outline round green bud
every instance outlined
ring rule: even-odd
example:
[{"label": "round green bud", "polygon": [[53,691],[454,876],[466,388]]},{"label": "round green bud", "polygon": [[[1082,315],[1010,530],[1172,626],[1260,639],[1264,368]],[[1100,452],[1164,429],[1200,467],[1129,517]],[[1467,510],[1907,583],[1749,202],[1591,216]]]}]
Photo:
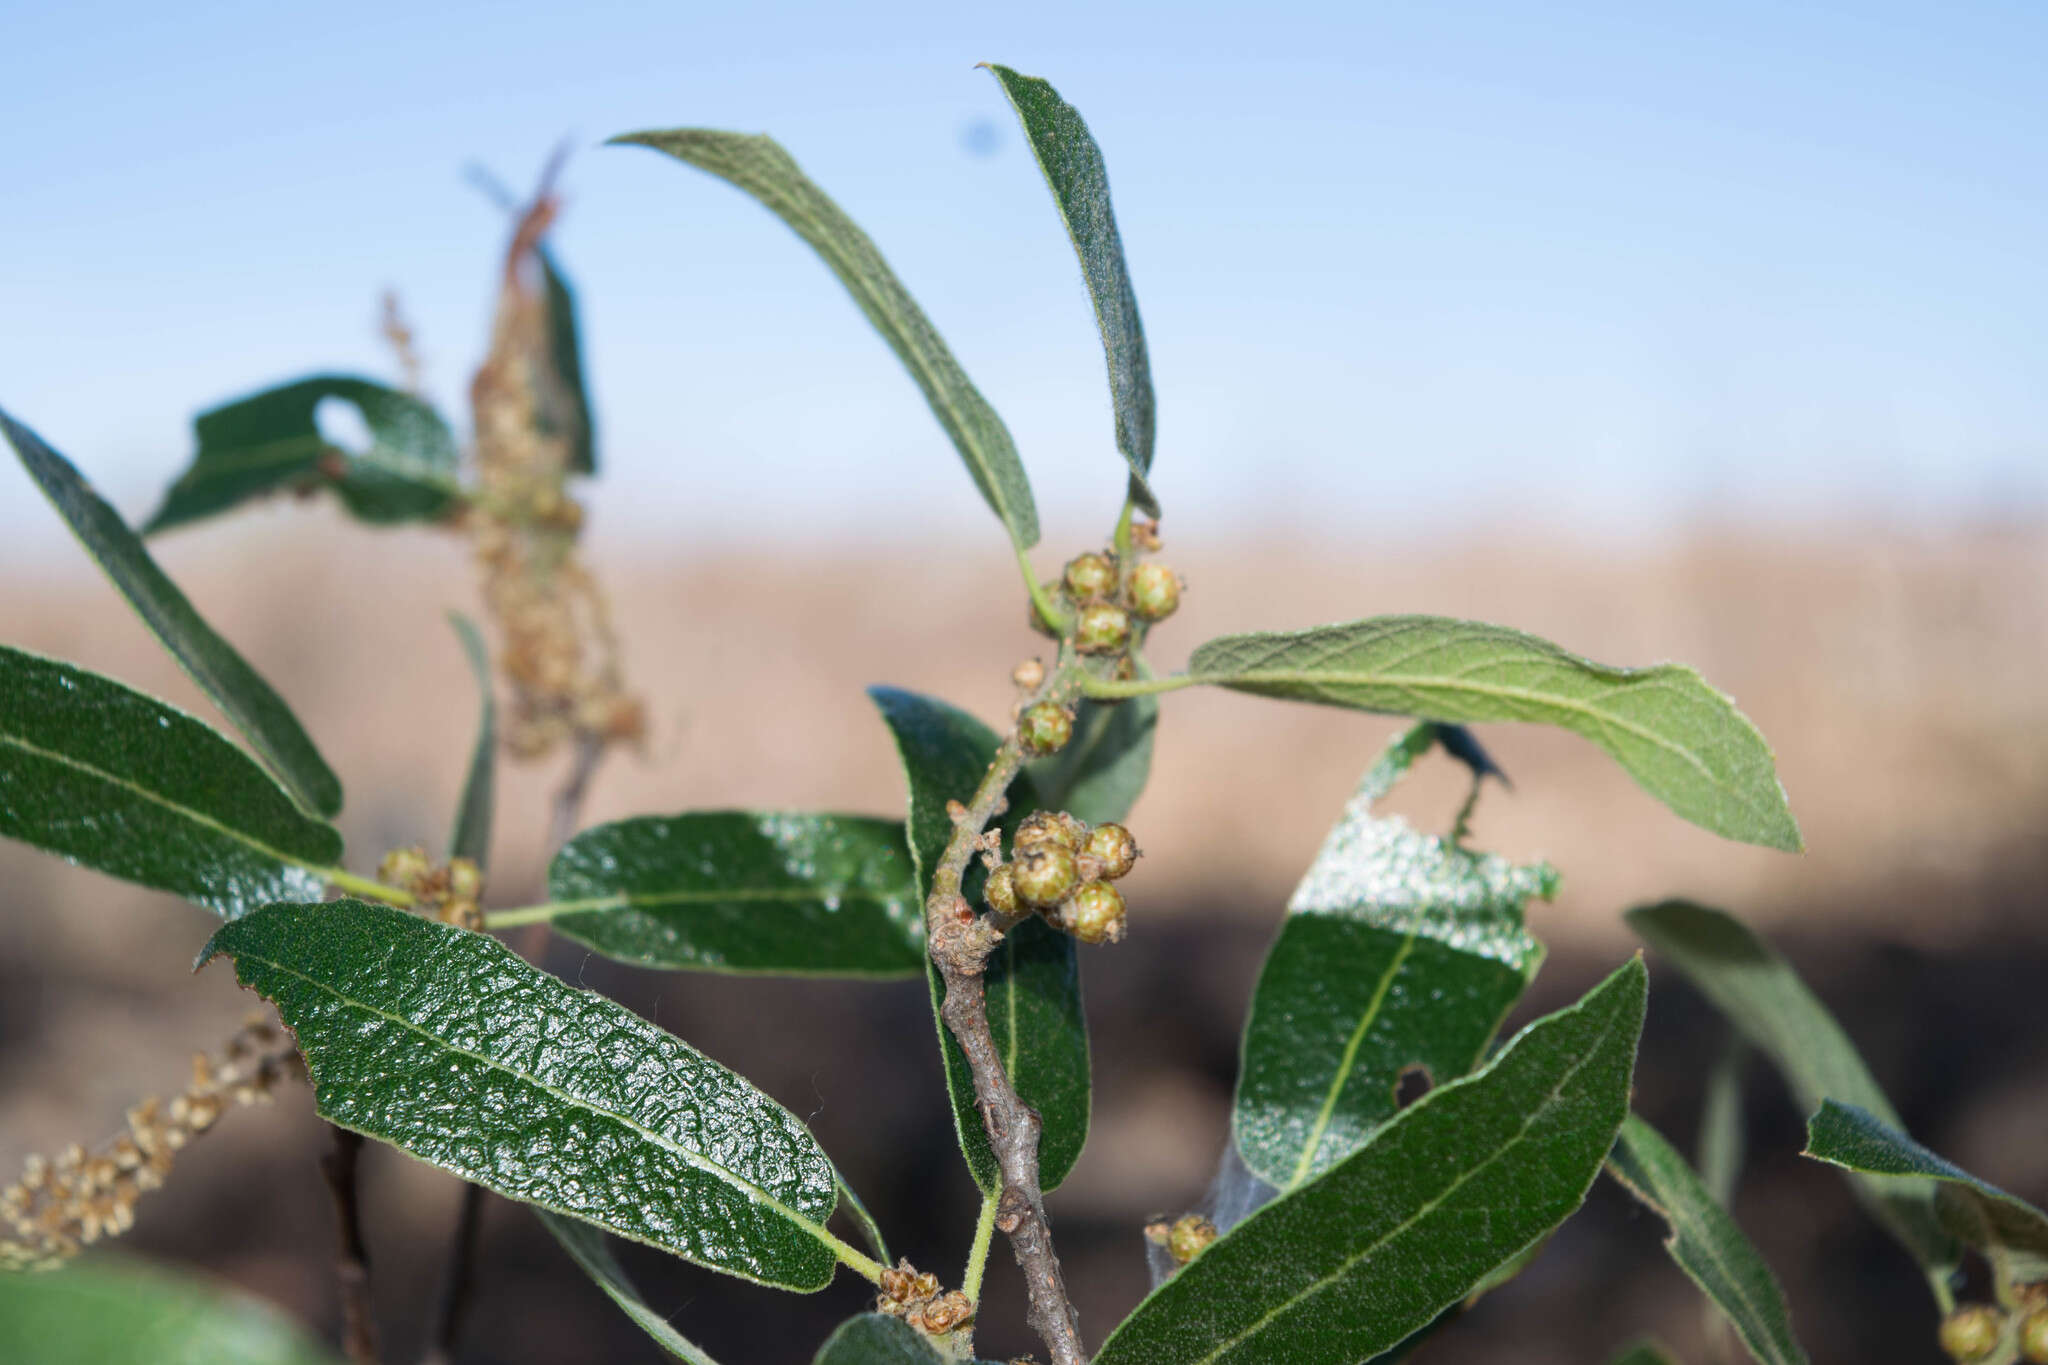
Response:
[{"label": "round green bud", "polygon": [[1084,849],[1102,862],[1102,877],[1113,880],[1123,877],[1132,869],[1139,852],[1133,836],[1124,826],[1114,823],[1106,823],[1094,828],[1087,837]]},{"label": "round green bud", "polygon": [[1971,1362],[1984,1359],[1997,1348],[2004,1317],[2000,1310],[1990,1305],[1977,1304],[1963,1306],[1944,1320],[1939,1331],[1940,1345],[1947,1354],[1959,1362]]},{"label": "round green bud", "polygon": [[1003,864],[994,869],[987,879],[984,890],[984,899],[990,908],[1006,916],[1017,914],[1019,901],[1014,879],[1014,871],[1011,865]]},{"label": "round green bud", "polygon": [[1125,900],[1119,892],[1105,880],[1094,880],[1081,885],[1061,909],[1060,920],[1064,927],[1080,941],[1090,944],[1118,941],[1123,937],[1126,917]]},{"label": "round green bud", "polygon": [[1117,589],[1118,575],[1114,562],[1102,554],[1090,552],[1076,557],[1065,566],[1063,578],[1068,592],[1075,601],[1084,603],[1106,599]]},{"label": "round green bud", "polygon": [[1167,1247],[1174,1260],[1183,1265],[1192,1260],[1216,1240],[1219,1235],[1218,1229],[1211,1221],[1196,1214],[1188,1214],[1177,1220],[1168,1232]]},{"label": "round green bud", "polygon": [[1054,753],[1065,746],[1072,736],[1074,715],[1070,710],[1054,702],[1043,701],[1026,708],[1019,719],[1019,735],[1021,746],[1028,757],[1041,757]]},{"label": "round green bud", "polygon": [[2035,1365],[2048,1365],[2048,1307],[2036,1307],[2030,1311],[2022,1321],[2020,1332],[2020,1346],[2022,1357]]},{"label": "round green bud", "polygon": [[1082,653],[1109,653],[1123,650],[1128,643],[1130,632],[1129,617],[1123,608],[1109,603],[1092,603],[1080,609],[1075,629],[1075,645]]},{"label": "round green bud", "polygon": [[1074,852],[1063,844],[1052,842],[1040,842],[1024,847],[1011,864],[1014,890],[1019,901],[1031,907],[1042,909],[1056,906],[1072,893],[1079,879],[1078,864]]},{"label": "round green bud", "polygon": [[1020,851],[1029,846],[1042,843],[1055,843],[1075,852],[1080,852],[1081,842],[1068,818],[1059,812],[1037,811],[1026,817],[1020,825],[1013,839],[1013,848]]},{"label": "round green bud", "polygon": [[1130,604],[1137,615],[1149,621],[1159,621],[1173,614],[1179,605],[1181,588],[1178,576],[1171,569],[1156,563],[1148,562],[1138,565],[1132,572],[1129,585]]}]

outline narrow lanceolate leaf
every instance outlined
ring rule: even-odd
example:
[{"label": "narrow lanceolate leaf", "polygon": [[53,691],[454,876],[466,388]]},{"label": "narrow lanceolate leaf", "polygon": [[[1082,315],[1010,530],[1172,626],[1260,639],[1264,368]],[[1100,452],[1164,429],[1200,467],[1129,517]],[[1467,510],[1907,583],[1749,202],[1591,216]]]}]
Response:
[{"label": "narrow lanceolate leaf", "polygon": [[1636,1197],[1659,1214],[1671,1229],[1665,1245],[1671,1256],[1735,1328],[1754,1357],[1767,1365],[1797,1365],[1808,1359],[1792,1332],[1788,1309],[1779,1285],[1758,1251],[1680,1155],[1649,1125],[1632,1114],[1624,1123],[1609,1168]]},{"label": "narrow lanceolate leaf", "polygon": [[836,1329],[814,1358],[813,1365],[950,1365],[954,1358],[940,1355],[930,1342],[900,1319],[868,1312],[848,1320]]},{"label": "narrow lanceolate leaf", "polygon": [[1114,704],[1084,700],[1077,706],[1072,738],[1058,753],[1029,762],[1025,770],[1046,808],[1063,810],[1090,824],[1124,821],[1149,780],[1159,709],[1157,697],[1140,697]]},{"label": "narrow lanceolate leaf", "polygon": [[331,817],[341,808],[341,784],[283,701],[241,656],[210,627],[155,562],[133,532],[68,461],[27,428],[0,411],[0,426],[29,472],[101,567],[189,675],[203,688],[298,801],[310,812]]},{"label": "narrow lanceolate leaf", "polygon": [[1396,1092],[1405,1073],[1418,1069],[1438,1085],[1473,1069],[1542,960],[1542,948],[1523,928],[1522,907],[1530,896],[1551,896],[1557,879],[1547,866],[1521,867],[1417,832],[1399,818],[1377,818],[1371,809],[1436,738],[1437,727],[1425,722],[1400,735],[1368,773],[1291,900],[1288,917],[1261,973],[1248,1018],[1233,1118],[1234,1141],[1252,1171],[1284,1190],[1311,1179],[1359,1148],[1396,1110]]},{"label": "narrow lanceolate leaf", "polygon": [[2028,1203],[1972,1175],[1912,1139],[1894,1124],[1860,1107],[1828,1099],[1809,1120],[1809,1139],[1804,1155],[1874,1177],[1928,1179],[1937,1182],[1936,1209],[1943,1224],[1960,1239],[2004,1265],[2007,1281],[2031,1282],[2048,1279],[2048,1216]]},{"label": "narrow lanceolate leaf", "polygon": [[539,1220],[577,1264],[617,1307],[669,1354],[692,1365],[718,1365],[711,1357],[675,1330],[668,1320],[647,1305],[617,1262],[605,1241],[604,1234],[592,1225],[539,1208],[534,1209]]},{"label": "narrow lanceolate leaf", "polygon": [[450,613],[450,619],[477,680],[481,697],[479,726],[459,803],[450,849],[451,857],[467,857],[482,867],[487,866],[494,810],[496,733],[494,692],[489,654],[483,638],[474,623],[459,613]]},{"label": "narrow lanceolate leaf", "polygon": [[[989,1028],[1014,1088],[1044,1119],[1040,1145],[1041,1185],[1049,1192],[1065,1179],[1085,1143],[1090,1113],[1090,1059],[1074,942],[1035,917],[1014,929],[991,955],[985,977]],[[896,740],[909,788],[909,838],[918,889],[924,890],[953,829],[945,802],[968,799],[979,784],[1000,742],[980,721],[942,702],[891,688],[869,690]],[[943,1001],[943,982],[927,960],[926,971],[960,1146],[974,1180],[986,1194],[1000,1192],[1000,1175],[976,1104],[968,1062],[937,1012]],[[1006,834],[1040,804],[1027,776],[1009,788],[1010,809],[1002,821]],[[979,862],[971,864],[967,894],[978,901]]]},{"label": "narrow lanceolate leaf", "polygon": [[[1897,1128],[1900,1120],[1854,1046],[1824,1005],[1809,991],[1788,962],[1731,915],[1706,907],[1675,901],[1630,910],[1627,917],[1635,932],[1690,979],[1752,1044],[1771,1057],[1802,1107],[1813,1110],[1829,1097],[1860,1106]],[[1858,1179],[1858,1191],[1872,1211],[1916,1257],[1931,1277],[1940,1278],[1955,1268],[1960,1253],[1934,1217],[1934,1184],[1924,1180],[1879,1181]]]},{"label": "narrow lanceolate leaf", "polygon": [[1697,1151],[1700,1179],[1715,1202],[1725,1209],[1731,1208],[1745,1153],[1742,1077],[1749,1046],[1739,1034],[1732,1034],[1708,1076],[1704,1092]]},{"label": "narrow lanceolate leaf", "polygon": [[1627,964],[1575,1006],[1532,1024],[1478,1073],[1438,1087],[1382,1128],[1369,1144],[1315,1180],[1263,1207],[1152,1293],[1103,1345],[1096,1365],[1349,1365],[1397,1345],[1578,1208],[1624,1118],[1645,998],[1646,975],[1639,959]]},{"label": "narrow lanceolate leaf", "polygon": [[1050,83],[997,64],[988,64],[1016,113],[1057,204],[1080,263],[1101,334],[1108,370],[1118,447],[1129,465],[1131,500],[1156,517],[1160,509],[1147,484],[1155,446],[1155,400],[1144,333],[1113,210],[1105,166],[1099,147],[1078,111],[1062,99]]},{"label": "narrow lanceolate leaf", "polygon": [[544,414],[549,424],[563,427],[570,444],[570,469],[589,476],[597,471],[595,414],[587,389],[575,293],[551,251],[543,244],[537,252],[543,272],[549,336],[549,355],[561,401],[559,414],[551,411]]},{"label": "narrow lanceolate leaf", "polygon": [[587,829],[564,846],[550,865],[550,906],[491,917],[493,928],[545,917],[562,933],[611,957],[648,966],[733,973],[870,977],[915,976],[924,960],[921,909],[900,822],[845,815],[732,811],[637,817]]},{"label": "narrow lanceolate leaf", "polygon": [[489,937],[358,900],[268,906],[216,932],[203,957],[232,955],[239,981],[274,1001],[305,1056],[321,1116],[514,1199],[570,1215],[732,1275],[796,1291],[818,1290],[830,1280],[841,1246],[823,1227],[837,1203],[833,1168],[802,1123],[741,1078],[615,1003],[537,970]]},{"label": "narrow lanceolate leaf", "polygon": [[[164,503],[143,529],[147,536],[227,511],[255,498],[287,490],[331,487],[350,512],[366,522],[385,523],[434,519],[446,513],[458,492],[456,439],[436,411],[417,397],[366,379],[341,375],[313,376],[250,395],[205,412],[194,421],[197,450],[191,464],[168,491]],[[349,405],[360,415],[371,439],[360,455],[337,446],[320,433],[315,410],[330,398]]]},{"label": "narrow lanceolate leaf", "polygon": [[940,424],[961,454],[974,481],[1020,551],[1036,544],[1040,534],[1030,485],[1006,426],[965,374],[938,333],[865,233],[803,172],[785,150],[769,137],[698,128],[623,134],[612,142],[651,147],[725,180],[759,200],[817,252],[912,375]]},{"label": "narrow lanceolate leaf", "polygon": [[0,1274],[0,1359],[12,1365],[336,1365],[337,1359],[279,1310],[226,1284],[117,1257],[45,1273]]},{"label": "narrow lanceolate leaf", "polygon": [[332,826],[307,816],[245,752],[193,717],[101,675],[0,645],[0,833],[107,874],[177,894],[231,919],[271,900],[319,897],[326,882],[322,873],[340,857],[343,842]]},{"label": "narrow lanceolate leaf", "polygon": [[1395,616],[1298,631],[1235,635],[1212,640],[1194,651],[1188,673],[1194,680],[1267,696],[1459,723],[1519,721],[1553,725],[1579,734],[1601,746],[1650,793],[1686,819],[1725,837],[1786,850],[1800,849],[1800,838],[1765,739],[1730,701],[1689,668],[1670,664],[1626,670],[1587,661],[1538,638],[1505,627],[1426,616]]}]

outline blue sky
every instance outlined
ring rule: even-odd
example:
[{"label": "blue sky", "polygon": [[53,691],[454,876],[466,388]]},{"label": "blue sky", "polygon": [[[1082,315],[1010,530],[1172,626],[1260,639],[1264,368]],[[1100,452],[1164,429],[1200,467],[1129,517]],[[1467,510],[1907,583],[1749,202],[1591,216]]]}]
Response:
[{"label": "blue sky", "polygon": [[[1158,482],[1176,535],[1282,520],[1330,537],[1402,535],[1534,515],[1581,533],[1642,535],[1704,511],[1761,519],[1961,516],[2048,500],[2048,9],[2036,4],[1636,4],[1060,5],[780,5],[26,4],[0,0],[10,77],[0,89],[0,402],[69,454],[138,518],[186,457],[193,411],[311,369],[390,373],[373,325],[380,291],[397,288],[423,340],[433,393],[455,417],[483,339],[504,221],[461,175],[475,161],[522,187],[563,137],[576,139],[558,248],[580,286],[610,475],[596,510],[616,530],[707,541],[795,523],[826,537],[994,532],[916,392],[828,274],[788,232],[735,190],[644,150],[596,145],[618,131],[693,124],[772,132],[875,238],[1018,436],[1057,547],[1093,535],[1120,489],[1099,346],[1061,225],[982,59],[1046,76],[1086,114],[1105,152],[1160,387]],[[13,467],[0,470],[0,527],[38,537],[56,529]]]}]

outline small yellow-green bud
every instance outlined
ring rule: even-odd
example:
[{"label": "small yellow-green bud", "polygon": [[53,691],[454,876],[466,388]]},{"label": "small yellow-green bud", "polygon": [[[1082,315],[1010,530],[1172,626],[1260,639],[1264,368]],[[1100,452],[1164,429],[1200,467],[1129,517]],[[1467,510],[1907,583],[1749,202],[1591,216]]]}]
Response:
[{"label": "small yellow-green bud", "polygon": [[1113,561],[1101,554],[1090,552],[1078,556],[1066,565],[1063,577],[1068,592],[1075,601],[1085,603],[1105,599],[1115,592],[1118,579],[1117,569]]},{"label": "small yellow-green bud", "polygon": [[432,874],[432,864],[422,847],[414,847],[393,849],[381,860],[377,879],[384,884],[412,891]]},{"label": "small yellow-green bud", "polygon": [[1997,1347],[2004,1319],[2003,1313],[1992,1305],[1976,1304],[1961,1307],[1942,1322],[1939,1333],[1940,1345],[1947,1354],[1960,1363],[1979,1361],[1990,1355]]},{"label": "small yellow-green bud", "polygon": [[1026,708],[1019,719],[1019,739],[1026,756],[1041,757],[1054,753],[1065,746],[1072,736],[1074,714],[1067,708],[1052,701],[1043,701]]},{"label": "small yellow-green bud", "polygon": [[1044,909],[1058,905],[1072,893],[1079,879],[1077,860],[1073,851],[1062,843],[1042,842],[1026,846],[1011,863],[1014,888],[1019,901],[1034,908]]},{"label": "small yellow-green bud", "polygon": [[1087,837],[1084,849],[1102,862],[1102,877],[1113,880],[1123,877],[1132,869],[1139,852],[1135,840],[1126,827],[1115,823],[1106,823],[1094,828]]},{"label": "small yellow-green bud", "polygon": [[450,896],[458,900],[474,901],[482,894],[483,882],[480,868],[474,860],[464,857],[451,858],[448,870]]},{"label": "small yellow-green bud", "polygon": [[2022,1357],[2035,1365],[2048,1365],[2048,1307],[2035,1307],[2023,1318],[2020,1330],[2020,1346]]},{"label": "small yellow-green bud", "polygon": [[990,908],[1004,915],[1015,915],[1018,910],[1018,897],[1014,879],[1014,871],[1011,865],[1003,864],[994,869],[989,875],[984,888],[984,899]]},{"label": "small yellow-green bud", "polygon": [[1129,585],[1129,595],[1132,608],[1139,616],[1149,621],[1159,621],[1173,614],[1179,605],[1181,586],[1178,576],[1170,569],[1157,563],[1148,562],[1139,565],[1132,572]]},{"label": "small yellow-green bud", "polygon": [[1183,1265],[1191,1261],[1219,1237],[1218,1228],[1209,1220],[1193,1213],[1182,1217],[1173,1224],[1168,1234],[1167,1249],[1176,1262]]},{"label": "small yellow-green bud", "polygon": [[1020,851],[1029,846],[1042,843],[1055,843],[1075,852],[1080,852],[1081,842],[1068,818],[1059,812],[1037,811],[1028,816],[1021,822],[1013,839],[1013,848]]},{"label": "small yellow-green bud", "polygon": [[1060,910],[1060,922],[1076,939],[1089,944],[1120,941],[1124,935],[1126,908],[1122,894],[1105,880],[1093,880],[1080,886]]},{"label": "small yellow-green bud", "polygon": [[1109,603],[1095,603],[1082,607],[1075,628],[1075,647],[1084,653],[1111,653],[1124,649],[1128,642],[1130,633],[1129,617],[1123,608]]}]

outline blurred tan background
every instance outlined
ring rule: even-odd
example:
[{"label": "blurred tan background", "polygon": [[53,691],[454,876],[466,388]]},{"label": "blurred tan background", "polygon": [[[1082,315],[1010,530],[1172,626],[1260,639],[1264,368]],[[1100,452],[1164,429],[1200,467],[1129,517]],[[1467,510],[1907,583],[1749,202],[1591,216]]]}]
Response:
[{"label": "blurred tan background", "polygon": [[[1177,543],[1169,520],[1164,557],[1192,583],[1180,615],[1154,634],[1154,666],[1176,668],[1196,642],[1224,632],[1411,610],[1499,620],[1618,665],[1682,659],[1733,696],[1771,739],[1810,851],[1796,858],[1723,843],[1671,817],[1585,742],[1539,729],[1496,725],[1479,732],[1516,784],[1487,794],[1474,825],[1479,846],[1560,867],[1563,894],[1530,914],[1554,954],[1524,1014],[1562,1002],[1633,949],[1619,912],[1671,893],[1722,903],[1772,934],[1842,1014],[1923,1140],[2020,1195],[2048,1199],[2048,892],[2048,524],[2024,519],[1909,531],[1842,524],[1765,531],[1712,524],[1629,544],[1498,527],[1426,544],[1292,543],[1284,528],[1227,544]],[[1287,892],[1395,721],[1226,694],[1167,697],[1151,787],[1130,821],[1148,855],[1130,881],[1132,940],[1085,958],[1100,1081],[1089,1151],[1052,1206],[1094,1340],[1143,1292],[1140,1222],[1197,1200],[1225,1140],[1236,1027]],[[607,542],[597,523],[592,552],[655,723],[647,754],[602,768],[584,819],[727,805],[899,812],[901,774],[861,688],[884,681],[939,695],[996,720],[1010,703],[1009,667],[1037,649],[998,538],[897,548],[800,544],[715,555]],[[476,607],[463,547],[440,532],[355,530],[326,508],[279,504],[161,541],[164,566],[293,703],[346,782],[350,864],[367,871],[388,846],[443,841],[476,717],[473,688],[443,612]],[[219,1043],[250,1004],[223,968],[186,972],[212,921],[204,913],[8,844],[0,855],[0,1165],[114,1131],[127,1104],[180,1084],[189,1052]],[[945,1129],[921,987],[747,982],[635,972],[557,944],[549,965],[618,997],[748,1074],[814,1125],[908,1256],[952,1276],[973,1211]],[[265,1112],[233,1114],[141,1208],[135,1247],[206,1264],[332,1328],[331,1229],[312,1160],[321,1142],[302,1088]],[[1796,1320],[1818,1360],[1938,1358],[1911,1271],[1864,1225],[1830,1173],[1797,1161],[1797,1117],[1761,1063],[1749,1076],[1755,1161],[1737,1208],[1789,1283]],[[1585,1360],[1646,1329],[1704,1360],[1692,1290],[1657,1251],[1658,1227],[1606,1192],[1529,1274],[1430,1348],[1429,1359]],[[497,1204],[473,1360],[654,1359],[654,1355],[515,1210]],[[0,551],[0,639],[94,667],[209,716],[210,711],[83,556]],[[727,1361],[797,1361],[862,1297],[849,1282],[799,1304],[633,1254],[654,1302]],[[380,1151],[367,1162],[378,1289],[394,1361],[414,1353],[454,1205],[451,1179]],[[1689,1148],[1701,1067],[1720,1047],[1712,1014],[1656,963],[1639,1102]],[[492,903],[537,899],[551,770],[502,769]],[[1440,827],[1463,792],[1457,773],[1432,763],[1396,799],[1417,822]],[[1026,1351],[1006,1252],[998,1247],[984,1350]],[[1083,545],[1046,545],[1040,568]]]}]

